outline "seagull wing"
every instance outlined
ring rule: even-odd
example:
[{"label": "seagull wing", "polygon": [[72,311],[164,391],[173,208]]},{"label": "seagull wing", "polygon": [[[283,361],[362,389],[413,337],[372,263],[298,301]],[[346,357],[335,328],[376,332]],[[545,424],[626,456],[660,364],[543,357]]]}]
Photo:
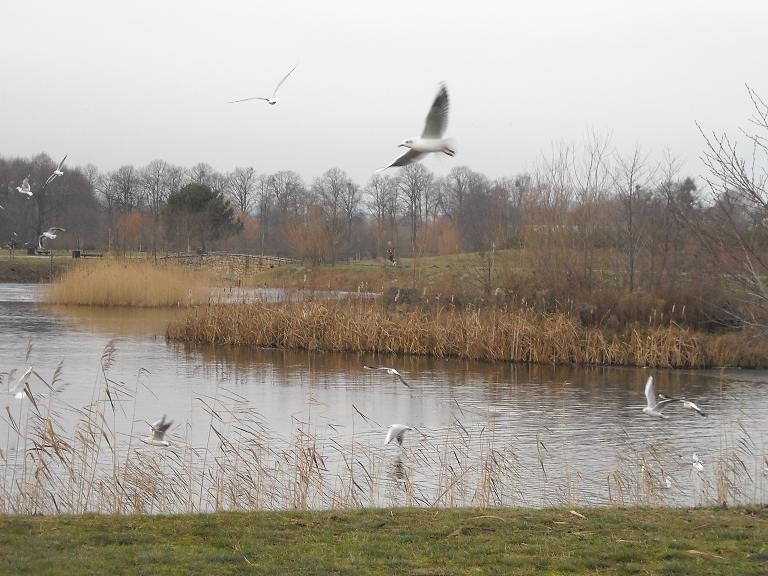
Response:
[{"label": "seagull wing", "polygon": [[52,227],[48,229],[49,234],[50,233],[58,232],[62,232],[66,231],[64,228],[60,227]]},{"label": "seagull wing", "polygon": [[58,165],[56,171],[60,171],[64,164],[68,156],[68,154],[65,154],[65,155],[61,160]]},{"label": "seagull wing", "polygon": [[293,72],[296,69],[297,65],[295,65],[279,82],[275,88],[272,94],[272,98],[274,98],[278,90],[285,81]]},{"label": "seagull wing", "polygon": [[269,101],[269,99],[264,97],[250,97],[248,98],[240,99],[228,102],[231,103],[236,103],[255,100],[260,100]]},{"label": "seagull wing", "polygon": [[46,180],[44,184],[43,183],[43,187],[45,187],[55,180],[57,176],[55,173],[52,173]]},{"label": "seagull wing", "polygon": [[408,151],[403,154],[394,161],[389,165],[385,167],[378,169],[377,172],[379,172],[391,167],[395,167],[404,166],[413,162],[419,159],[425,155],[424,153],[415,151],[412,149],[408,149]]},{"label": "seagull wing", "polygon": [[653,380],[653,376],[649,376],[646,382],[645,389],[645,394],[648,408],[653,409],[655,408],[657,404],[656,401]]},{"label": "seagull wing", "polygon": [[421,138],[441,138],[446,130],[448,120],[449,100],[446,85],[441,83],[441,87],[434,101],[426,118],[425,125]]},{"label": "seagull wing", "polygon": [[395,374],[399,379],[405,386],[410,388],[411,387],[410,385],[398,371],[395,371]]}]

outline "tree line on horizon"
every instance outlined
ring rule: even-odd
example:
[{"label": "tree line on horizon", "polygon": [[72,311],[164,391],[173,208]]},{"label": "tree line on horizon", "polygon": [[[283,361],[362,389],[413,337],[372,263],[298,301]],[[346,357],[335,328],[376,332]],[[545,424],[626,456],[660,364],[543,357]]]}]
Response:
[{"label": "tree line on horizon", "polygon": [[[53,225],[67,229],[51,247],[161,252],[216,250],[283,256],[323,263],[360,258],[382,258],[391,250],[397,258],[525,248],[520,265],[536,274],[541,284],[591,288],[607,269],[614,283],[625,290],[658,294],[696,276],[725,274],[744,281],[759,295],[768,217],[768,201],[761,180],[752,178],[735,145],[729,151],[727,135],[705,137],[704,159],[710,169],[705,193],[696,180],[680,173],[679,164],[671,155],[656,161],[638,147],[625,156],[612,150],[607,140],[593,135],[582,146],[558,144],[529,172],[494,180],[466,166],[455,166],[444,176],[437,176],[420,162],[389,173],[373,175],[362,185],[337,166],[306,182],[293,170],[260,175],[253,167],[238,167],[224,174],[201,162],[188,169],[157,159],[142,167],[128,165],[104,173],[92,164],[65,167],[65,174],[45,189],[41,186],[55,165],[46,153],[30,158],[0,158],[0,242],[33,245],[41,231]],[[31,200],[14,190],[28,176],[34,196]],[[765,106],[751,91],[758,114]],[[753,140],[764,155],[765,140]],[[746,260],[753,268],[743,272]]]}]

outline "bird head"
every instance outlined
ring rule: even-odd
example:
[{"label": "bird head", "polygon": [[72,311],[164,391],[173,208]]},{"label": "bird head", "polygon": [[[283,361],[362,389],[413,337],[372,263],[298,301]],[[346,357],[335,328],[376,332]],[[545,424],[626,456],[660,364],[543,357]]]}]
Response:
[{"label": "bird head", "polygon": [[411,139],[407,139],[400,143],[398,147],[401,147],[412,148],[413,144],[413,140]]}]

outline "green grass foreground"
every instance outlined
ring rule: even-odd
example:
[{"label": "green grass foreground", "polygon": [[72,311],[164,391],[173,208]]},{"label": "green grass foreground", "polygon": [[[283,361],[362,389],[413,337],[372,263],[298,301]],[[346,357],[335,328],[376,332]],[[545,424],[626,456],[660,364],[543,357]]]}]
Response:
[{"label": "green grass foreground", "polygon": [[272,512],[166,516],[100,516],[0,517],[0,574],[72,575],[77,574],[283,574],[407,574],[412,575],[511,574],[768,574],[768,507],[727,509],[619,509],[615,508],[581,509],[578,516],[567,509],[528,510],[506,509],[415,510],[411,509],[306,512]]}]

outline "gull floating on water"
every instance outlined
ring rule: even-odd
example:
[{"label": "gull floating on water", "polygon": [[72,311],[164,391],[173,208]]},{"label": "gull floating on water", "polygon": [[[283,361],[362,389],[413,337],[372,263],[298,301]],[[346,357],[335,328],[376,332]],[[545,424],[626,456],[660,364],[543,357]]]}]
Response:
[{"label": "gull floating on water", "polygon": [[24,194],[31,198],[32,194],[31,189],[28,178],[24,178],[21,185],[16,187],[16,190],[20,193]]},{"label": "gull floating on water", "polygon": [[276,96],[277,91],[285,81],[292,73],[296,68],[298,66],[294,66],[280,81],[275,88],[270,98],[262,97],[252,97],[231,101],[229,103],[237,103],[246,101],[257,100],[265,100],[268,104],[273,105],[277,103],[279,99]]},{"label": "gull floating on water", "polygon": [[700,409],[694,402],[688,400],[683,397],[678,398],[674,397],[667,396],[660,392],[657,396],[663,400],[679,401],[685,408],[691,409],[695,411],[704,418],[708,415]]},{"label": "gull floating on water", "polygon": [[653,377],[649,375],[645,387],[645,394],[647,402],[647,406],[642,409],[643,412],[651,416],[655,416],[661,418],[666,419],[669,417],[661,412],[667,405],[676,400],[670,398],[661,400],[657,403],[654,388]]},{"label": "gull floating on water", "polygon": [[391,167],[405,166],[418,160],[428,153],[433,152],[437,153],[441,152],[451,156],[455,155],[453,144],[450,140],[442,138],[448,123],[449,100],[446,85],[442,83],[440,89],[427,115],[422,135],[404,140],[399,146],[408,148],[408,150],[389,165],[377,170],[379,172]]},{"label": "gull floating on water", "polygon": [[165,434],[168,429],[173,423],[173,420],[166,422],[166,415],[164,414],[161,419],[151,424],[150,424],[152,431],[152,436],[145,437],[140,440],[150,445],[168,447],[170,443],[164,439]]},{"label": "gull floating on water", "polygon": [[9,394],[13,394],[16,399],[22,399],[25,395],[25,389],[28,385],[29,381],[32,376],[36,377],[48,386],[47,382],[30,366],[22,375],[13,387],[9,389]]},{"label": "gull floating on water", "polygon": [[57,167],[54,171],[48,178],[43,186],[46,186],[53,182],[56,178],[64,174],[62,170],[63,165],[67,158],[68,154],[66,154],[59,163]]},{"label": "gull floating on water", "polygon": [[391,424],[388,428],[384,444],[385,445],[389,444],[393,439],[396,439],[399,445],[402,445],[404,432],[413,430],[413,428],[403,424]]},{"label": "gull floating on water", "polygon": [[384,371],[391,375],[396,376],[406,387],[410,387],[410,385],[399,372],[395,369],[390,367],[380,366],[372,366],[364,365],[363,368],[369,370],[375,370]]}]

